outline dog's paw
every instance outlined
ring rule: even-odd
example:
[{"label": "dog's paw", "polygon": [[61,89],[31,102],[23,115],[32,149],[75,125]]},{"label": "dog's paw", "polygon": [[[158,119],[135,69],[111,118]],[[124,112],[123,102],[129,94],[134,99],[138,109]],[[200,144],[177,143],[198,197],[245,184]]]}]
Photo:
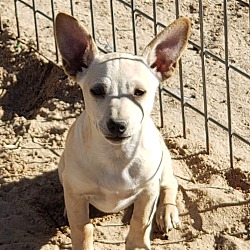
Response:
[{"label": "dog's paw", "polygon": [[176,206],[177,205],[172,204],[168,203],[170,204],[163,204],[158,207],[156,214],[156,222],[159,228],[163,233],[167,233],[174,228],[179,228],[179,219],[178,210]]}]

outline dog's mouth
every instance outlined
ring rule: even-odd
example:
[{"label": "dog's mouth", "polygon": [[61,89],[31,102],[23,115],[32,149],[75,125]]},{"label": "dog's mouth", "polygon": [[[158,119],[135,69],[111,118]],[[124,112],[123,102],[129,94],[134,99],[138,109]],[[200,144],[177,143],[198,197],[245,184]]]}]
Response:
[{"label": "dog's mouth", "polygon": [[105,138],[109,141],[113,143],[114,144],[120,144],[125,142],[131,138],[131,136],[124,137],[118,136],[112,137],[106,136]]}]

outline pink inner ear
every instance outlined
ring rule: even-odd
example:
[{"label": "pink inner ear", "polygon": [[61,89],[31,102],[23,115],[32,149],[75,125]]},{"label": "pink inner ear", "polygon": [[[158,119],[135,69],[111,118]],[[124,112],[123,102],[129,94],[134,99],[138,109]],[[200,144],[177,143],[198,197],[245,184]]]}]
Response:
[{"label": "pink inner ear", "polygon": [[156,59],[154,63],[151,66],[151,68],[155,68],[156,66],[156,71],[161,73],[163,75],[170,70],[170,68],[175,66],[178,58],[178,49],[177,51],[174,44],[170,44],[169,41],[165,41],[157,46],[155,51],[156,55]]},{"label": "pink inner ear", "polygon": [[185,39],[186,31],[184,26],[177,26],[177,29],[173,28],[169,30],[168,31],[164,40],[157,45],[156,50],[156,56],[158,56],[158,53],[161,58],[164,55],[170,59],[171,60],[176,61],[179,57],[182,49],[185,43]]},{"label": "pink inner ear", "polygon": [[168,71],[171,66],[172,64],[173,66],[173,61],[171,60],[167,60],[167,59],[164,54],[163,56],[157,56],[157,58],[155,62],[151,65],[151,68],[156,68],[156,71],[161,73],[163,74]]},{"label": "pink inner ear", "polygon": [[169,70],[173,70],[176,67],[178,59],[179,58],[184,45],[186,41],[186,28],[183,24],[178,26],[170,28],[168,31],[156,47],[155,50],[155,55],[156,59],[155,62],[151,65],[151,69],[156,67],[157,72],[159,72],[163,75],[166,75]]}]

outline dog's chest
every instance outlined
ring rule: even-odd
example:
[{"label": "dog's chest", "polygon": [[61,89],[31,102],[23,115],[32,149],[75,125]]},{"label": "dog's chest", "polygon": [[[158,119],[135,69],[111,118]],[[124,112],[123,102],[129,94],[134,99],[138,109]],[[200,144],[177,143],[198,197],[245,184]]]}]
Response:
[{"label": "dog's chest", "polygon": [[[155,167],[148,163],[147,164],[140,159],[132,163],[131,166],[121,170],[118,165],[110,167],[109,171],[105,168],[99,172],[99,173],[93,181],[94,186],[92,190],[88,190],[91,192],[87,192],[83,195],[89,200],[89,202],[99,209],[105,212],[118,212],[123,209],[129,206],[136,198],[145,187],[152,181],[156,181],[160,179],[161,171],[160,160],[160,156],[158,160],[159,161],[155,161]],[[147,165],[150,166],[148,169]]]},{"label": "dog's chest", "polygon": [[135,199],[138,195],[142,189],[140,187],[136,190],[117,191],[113,190],[108,190],[104,188],[100,188],[100,192],[98,192],[94,194],[86,194],[85,196],[89,201],[90,203],[100,210],[104,212],[110,212],[114,213],[118,212],[132,204]]}]

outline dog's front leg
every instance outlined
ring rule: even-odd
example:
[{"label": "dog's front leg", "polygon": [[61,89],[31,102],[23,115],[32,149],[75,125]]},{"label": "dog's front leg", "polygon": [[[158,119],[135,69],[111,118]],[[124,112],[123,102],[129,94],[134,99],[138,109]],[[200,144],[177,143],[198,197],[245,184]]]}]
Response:
[{"label": "dog's front leg", "polygon": [[66,188],[64,186],[64,192],[65,202],[67,213],[68,218],[71,230],[72,249],[75,250],[92,250],[94,249],[93,244],[93,226],[90,222],[89,217],[89,202],[79,195],[75,194]]},{"label": "dog's front leg", "polygon": [[161,182],[160,195],[158,206],[156,214],[156,221],[159,228],[163,233],[166,233],[173,228],[177,228],[179,225],[179,219],[178,210],[176,204],[176,200],[178,189],[178,184],[173,172],[171,161],[171,158],[168,150],[165,147],[163,162],[163,169]]},{"label": "dog's front leg", "polygon": [[151,249],[150,244],[150,234],[152,225],[152,221],[154,216],[158,198],[159,190],[159,182],[153,183],[138,196],[134,204],[134,209],[132,217],[130,223],[130,229],[129,233],[127,237],[126,246],[126,250],[135,250],[144,249],[148,250]]},{"label": "dog's front leg", "polygon": [[174,181],[171,187],[161,187],[160,194],[159,202],[156,214],[156,221],[159,228],[163,233],[166,233],[173,228],[175,228],[179,227],[179,219],[178,210],[176,204],[177,185],[177,181],[172,180]]}]

